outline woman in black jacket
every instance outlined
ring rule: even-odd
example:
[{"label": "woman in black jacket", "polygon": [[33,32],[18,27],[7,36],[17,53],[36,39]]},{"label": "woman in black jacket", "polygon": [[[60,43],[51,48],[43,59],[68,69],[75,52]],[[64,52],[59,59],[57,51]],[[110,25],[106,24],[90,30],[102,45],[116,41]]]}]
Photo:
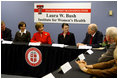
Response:
[{"label": "woman in black jacket", "polygon": [[69,32],[69,25],[67,23],[63,23],[62,26],[62,28],[63,32],[58,35],[58,42],[59,44],[72,45],[76,45],[75,42],[75,37],[73,33]]},{"label": "woman in black jacket", "polygon": [[26,29],[26,23],[24,22],[20,22],[18,25],[19,31],[16,32],[14,42],[22,42],[26,43],[30,42],[31,37],[30,32],[29,33]]}]

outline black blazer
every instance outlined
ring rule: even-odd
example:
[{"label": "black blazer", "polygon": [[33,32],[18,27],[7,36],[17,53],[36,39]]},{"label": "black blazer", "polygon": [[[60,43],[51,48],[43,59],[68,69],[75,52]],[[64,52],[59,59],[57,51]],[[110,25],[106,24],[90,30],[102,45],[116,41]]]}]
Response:
[{"label": "black blazer", "polygon": [[[102,43],[103,41],[103,36],[102,32],[98,31],[97,31],[94,37],[93,37],[91,46],[95,48],[100,47],[99,43]],[[86,36],[82,43],[89,45],[91,44],[89,44],[91,39],[91,35],[87,33],[86,32]]]},{"label": "black blazer", "polygon": [[60,33],[58,36],[58,42],[59,44],[72,45],[76,45],[75,42],[75,37],[73,33],[68,32],[65,37],[64,39],[63,33]]},{"label": "black blazer", "polygon": [[13,40],[12,39],[11,29],[10,31],[10,29],[6,27],[4,32],[3,30],[2,33],[2,39],[9,41]]},{"label": "black blazer", "polygon": [[14,42],[23,42],[27,43],[30,42],[31,37],[30,32],[26,31],[26,33],[23,33],[22,37],[21,34],[18,30],[18,32],[16,32]]}]

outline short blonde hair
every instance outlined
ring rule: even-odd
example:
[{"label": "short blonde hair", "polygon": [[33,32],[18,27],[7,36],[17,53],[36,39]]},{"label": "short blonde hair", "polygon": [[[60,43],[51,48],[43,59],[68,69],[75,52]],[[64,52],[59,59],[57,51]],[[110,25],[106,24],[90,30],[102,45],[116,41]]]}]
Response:
[{"label": "short blonde hair", "polygon": [[108,27],[106,30],[106,36],[109,36],[109,38],[114,40],[116,43],[117,39],[117,27],[111,26],[112,27]]},{"label": "short blonde hair", "polygon": [[39,28],[44,27],[44,24],[40,22],[37,22],[35,25],[36,30],[38,31]]}]

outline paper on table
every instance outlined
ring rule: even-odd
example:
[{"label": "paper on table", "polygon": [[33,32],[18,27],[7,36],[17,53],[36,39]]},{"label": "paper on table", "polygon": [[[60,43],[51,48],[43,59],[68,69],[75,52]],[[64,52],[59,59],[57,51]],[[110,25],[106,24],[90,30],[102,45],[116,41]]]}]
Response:
[{"label": "paper on table", "polygon": [[78,49],[92,49],[92,46],[82,45],[83,46],[79,46]]},{"label": "paper on table", "polygon": [[29,45],[30,46],[40,46],[41,43],[37,42],[39,43],[30,42]]},{"label": "paper on table", "polygon": [[86,51],[91,55],[93,53],[95,53],[93,51],[89,49],[89,50]]},{"label": "paper on table", "polygon": [[77,57],[81,60],[84,60],[85,58],[84,54],[81,54]]},{"label": "paper on table", "polygon": [[12,44],[14,42],[12,41],[7,41],[3,40],[2,44]]},{"label": "paper on table", "polygon": [[97,50],[101,50],[105,49],[105,47],[101,47],[99,48],[93,48],[91,49]]},{"label": "paper on table", "polygon": [[45,76],[41,78],[55,78],[52,73],[50,73]]},{"label": "paper on table", "polygon": [[64,45],[64,47],[70,46],[68,45]]},{"label": "paper on table", "polygon": [[61,68],[64,74],[72,68],[69,62],[65,63],[65,64],[61,66]]},{"label": "paper on table", "polygon": [[53,47],[59,47],[63,48],[64,46],[64,44],[52,44]]}]

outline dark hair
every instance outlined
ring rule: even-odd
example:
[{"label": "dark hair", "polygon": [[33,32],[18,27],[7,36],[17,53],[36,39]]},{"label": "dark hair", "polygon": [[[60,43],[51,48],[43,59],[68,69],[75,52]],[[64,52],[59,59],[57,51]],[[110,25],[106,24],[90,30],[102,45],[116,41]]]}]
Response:
[{"label": "dark hair", "polygon": [[1,27],[4,23],[5,25],[5,22],[1,20]]},{"label": "dark hair", "polygon": [[22,21],[18,24],[18,25],[19,30],[21,26],[22,27],[25,23],[25,27],[26,27],[26,23]]},{"label": "dark hair", "polygon": [[44,24],[40,22],[37,22],[35,25],[35,29],[38,31],[39,28],[44,27]]},{"label": "dark hair", "polygon": [[63,23],[62,26],[63,29],[65,25],[68,26],[70,26],[66,23]]}]

